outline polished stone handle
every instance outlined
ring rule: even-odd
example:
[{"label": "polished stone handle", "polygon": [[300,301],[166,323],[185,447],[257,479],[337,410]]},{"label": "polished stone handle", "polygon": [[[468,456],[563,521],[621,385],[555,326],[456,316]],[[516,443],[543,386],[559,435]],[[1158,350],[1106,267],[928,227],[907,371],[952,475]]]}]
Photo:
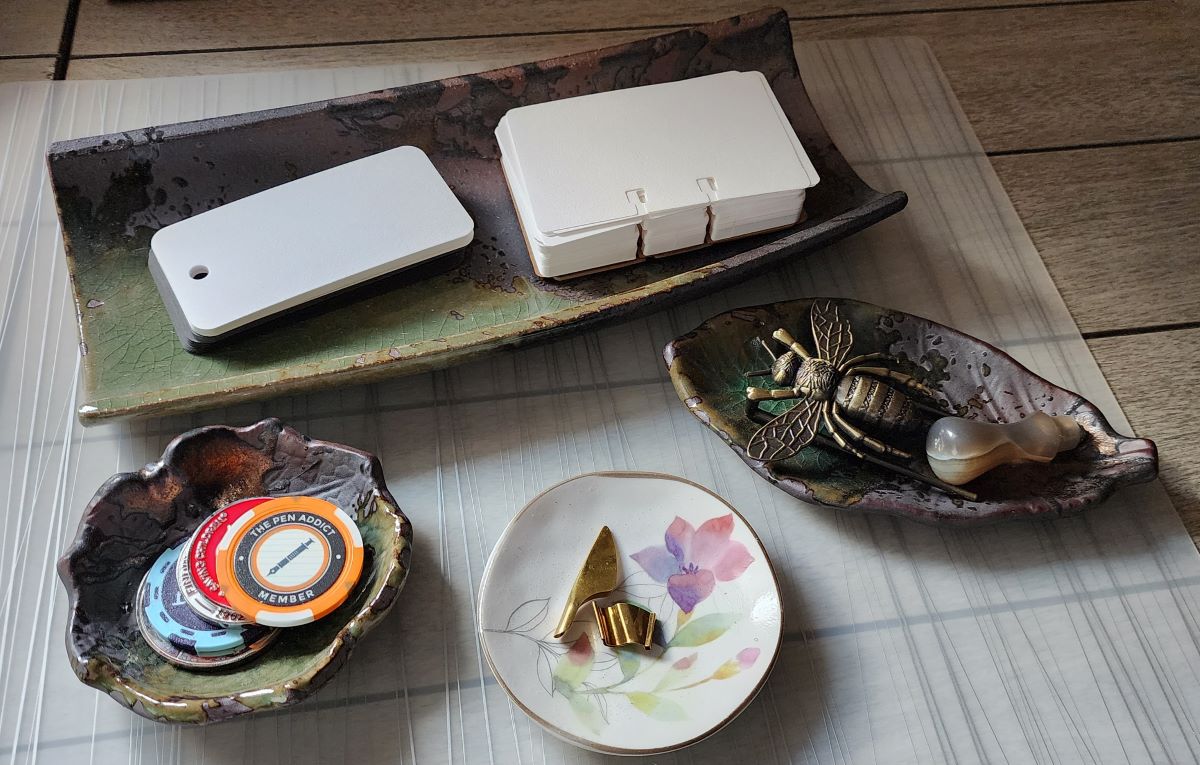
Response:
[{"label": "polished stone handle", "polygon": [[1077,422],[1070,416],[1053,416],[1038,412],[1015,423],[1001,424],[951,417],[941,418],[930,428],[926,443],[927,459],[936,477],[952,485],[964,484],[1000,465],[1024,462],[1049,462],[1061,451],[1072,449],[1079,443],[1082,432]]}]

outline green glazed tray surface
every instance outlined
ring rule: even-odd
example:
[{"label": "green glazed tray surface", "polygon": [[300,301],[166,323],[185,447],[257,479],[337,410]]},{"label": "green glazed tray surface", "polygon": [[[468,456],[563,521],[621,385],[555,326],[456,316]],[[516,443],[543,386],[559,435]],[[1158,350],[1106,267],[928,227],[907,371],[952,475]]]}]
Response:
[{"label": "green glazed tray surface", "polygon": [[[49,165],[79,317],[85,386],[77,411],[84,421],[184,411],[443,367],[474,356],[648,311],[743,280],[786,259],[846,236],[902,209],[905,194],[875,192],[856,175],[826,133],[799,76],[786,13],[764,12],[566,58],[322,101],[55,143],[49,151]],[[513,106],[598,91],[681,79],[724,70],[762,70],[820,174],[821,183],[808,194],[805,223],[787,229],[563,283],[540,279],[533,273],[499,163],[493,130],[500,117]],[[255,331],[201,357],[182,349],[146,266],[150,237],[162,226],[284,182],[406,143],[423,148],[474,219],[476,238],[463,250],[402,273],[300,319],[289,319]],[[263,104],[262,94],[243,86],[214,107],[227,112]],[[152,102],[145,119],[172,118],[162,104]],[[311,88],[290,99],[331,95]]]}]

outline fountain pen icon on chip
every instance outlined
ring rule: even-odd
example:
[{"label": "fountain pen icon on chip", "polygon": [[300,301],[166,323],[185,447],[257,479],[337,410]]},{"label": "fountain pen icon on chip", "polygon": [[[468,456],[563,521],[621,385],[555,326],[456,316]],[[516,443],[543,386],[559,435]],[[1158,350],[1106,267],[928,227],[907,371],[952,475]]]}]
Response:
[{"label": "fountain pen icon on chip", "polygon": [[269,572],[269,575],[274,575],[311,546],[314,540],[310,539],[301,544],[284,558],[279,561]]}]

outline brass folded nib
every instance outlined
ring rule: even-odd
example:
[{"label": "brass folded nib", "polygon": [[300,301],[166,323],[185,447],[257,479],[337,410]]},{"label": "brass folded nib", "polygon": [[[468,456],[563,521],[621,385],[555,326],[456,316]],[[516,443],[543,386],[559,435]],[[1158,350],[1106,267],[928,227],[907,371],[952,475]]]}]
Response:
[{"label": "brass folded nib", "polygon": [[596,601],[611,594],[619,586],[620,566],[614,537],[610,528],[603,526],[586,558],[572,587],[554,636],[559,639],[568,631],[578,610],[586,603],[590,602],[600,631],[602,641],[610,648],[637,644],[649,650],[652,645],[656,614],[631,602],[619,602],[603,607],[598,606]]}]

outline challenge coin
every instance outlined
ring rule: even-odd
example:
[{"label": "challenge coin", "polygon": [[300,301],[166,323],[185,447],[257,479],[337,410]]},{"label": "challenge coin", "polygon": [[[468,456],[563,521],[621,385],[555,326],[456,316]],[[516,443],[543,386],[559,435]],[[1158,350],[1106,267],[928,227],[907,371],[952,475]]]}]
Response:
[{"label": "challenge coin", "polygon": [[279,630],[267,630],[256,640],[248,644],[242,650],[221,656],[202,656],[175,645],[163,637],[148,623],[146,615],[149,603],[148,573],[139,587],[136,604],[134,610],[138,627],[148,646],[157,654],[170,663],[184,668],[201,670],[229,666],[254,656],[268,646],[278,634]]},{"label": "challenge coin", "polygon": [[[240,500],[220,509],[201,524],[193,534],[189,549],[183,557],[189,575],[198,593],[217,606],[230,607],[221,589],[216,572],[216,548],[234,521],[255,507],[271,500],[268,496]],[[243,616],[239,622],[226,623],[248,623],[248,619]]]},{"label": "challenge coin", "polygon": [[253,625],[247,627],[219,625],[205,620],[188,606],[179,588],[175,570],[183,544],[164,551],[146,576],[146,597],[143,612],[147,623],[162,637],[174,645],[203,656],[224,655],[239,651],[262,635],[263,630]]},{"label": "challenge coin", "polygon": [[233,609],[248,616],[257,624],[275,627],[290,627],[309,623],[332,612],[349,597],[362,572],[364,554],[362,537],[354,520],[339,507],[318,497],[281,497],[257,506],[233,521],[217,547],[217,573],[222,591]]},{"label": "challenge coin", "polygon": [[185,543],[182,549],[179,562],[175,566],[177,585],[184,600],[190,608],[206,620],[223,626],[240,626],[253,623],[250,619],[228,607],[219,605],[208,598],[197,586],[191,574],[191,568],[188,564],[190,551],[195,542],[195,536]]}]

